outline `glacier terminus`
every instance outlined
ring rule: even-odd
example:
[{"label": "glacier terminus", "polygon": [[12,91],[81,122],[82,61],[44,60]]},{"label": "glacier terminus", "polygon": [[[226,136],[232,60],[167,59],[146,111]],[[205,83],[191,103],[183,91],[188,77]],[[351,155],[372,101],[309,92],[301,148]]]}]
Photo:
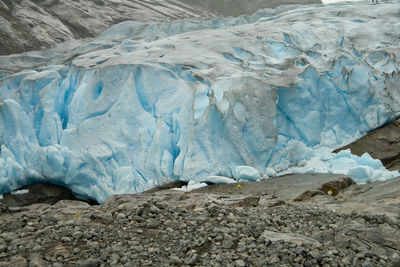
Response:
[{"label": "glacier terminus", "polygon": [[193,18],[171,22],[129,21],[114,25],[94,39],[68,41],[50,50],[0,56],[0,194],[37,182],[47,182],[68,187],[77,195],[103,202],[111,195],[138,192],[175,180],[191,181],[191,184],[205,182],[227,183],[232,181],[255,180],[295,172],[344,173],[359,182],[386,180],[399,176],[399,172],[386,170],[380,161],[365,154],[359,158],[348,150],[333,154],[332,150],[353,141],[374,129],[400,117],[400,3],[396,1],[374,4],[361,2],[329,5],[315,5],[292,8],[263,9],[252,15],[222,18]]}]

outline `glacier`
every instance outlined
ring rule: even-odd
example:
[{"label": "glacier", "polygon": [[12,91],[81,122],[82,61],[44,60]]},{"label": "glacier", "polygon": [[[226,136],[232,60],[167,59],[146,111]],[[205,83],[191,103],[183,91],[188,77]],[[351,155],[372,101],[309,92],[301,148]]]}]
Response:
[{"label": "glacier", "polygon": [[400,3],[395,1],[378,4],[358,3],[288,7],[261,10],[252,15],[235,17],[186,19],[172,22],[130,21],[115,25],[94,39],[65,42],[52,50],[31,52],[0,57],[0,194],[37,182],[47,182],[68,187],[79,197],[95,199],[101,203],[114,194],[141,192],[158,185],[177,180],[190,181],[191,185],[225,181],[255,180],[292,172],[333,172],[346,174],[361,182],[391,179],[399,175],[398,171],[388,172],[379,160],[372,159],[368,154],[358,157],[345,150],[335,155],[331,151],[358,138],[372,130],[400,116]]}]

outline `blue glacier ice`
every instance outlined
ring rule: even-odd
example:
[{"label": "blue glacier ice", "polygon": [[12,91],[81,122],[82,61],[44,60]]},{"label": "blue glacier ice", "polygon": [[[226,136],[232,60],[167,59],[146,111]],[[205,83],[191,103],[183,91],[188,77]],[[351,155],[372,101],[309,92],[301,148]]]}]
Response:
[{"label": "blue glacier ice", "polygon": [[391,179],[400,173],[387,171],[379,160],[372,159],[368,154],[358,157],[347,151],[332,155],[332,150],[357,139],[366,133],[399,117],[400,111],[400,2],[387,2],[380,4],[354,3],[260,10],[252,15],[233,18],[189,19],[167,23],[144,21],[119,23],[94,39],[66,42],[51,50],[0,57],[0,194],[34,182],[44,181],[69,187],[76,195],[101,201],[114,194],[141,192],[152,187],[178,179],[195,183],[255,180],[290,172],[333,172],[346,174],[361,182]]}]

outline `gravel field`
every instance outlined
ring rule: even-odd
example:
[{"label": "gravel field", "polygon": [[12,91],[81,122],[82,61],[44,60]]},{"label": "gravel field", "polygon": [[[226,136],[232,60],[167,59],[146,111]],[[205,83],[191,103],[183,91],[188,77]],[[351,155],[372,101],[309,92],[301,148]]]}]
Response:
[{"label": "gravel field", "polygon": [[[0,266],[399,266],[400,236],[397,196],[387,198],[385,203],[387,210],[368,204],[377,201],[362,195],[383,184],[359,186],[353,184],[332,196],[322,193],[301,201],[293,201],[287,196],[308,195],[303,189],[287,186],[280,191],[280,183],[275,188],[269,183],[234,184],[227,186],[213,186],[194,192],[182,192],[166,189],[133,195],[121,195],[112,197],[102,205],[90,205],[85,202],[73,200],[60,200],[55,205],[37,204],[21,207],[7,207],[3,202],[0,215]],[[322,180],[331,185],[339,184],[336,176],[323,176]],[[290,179],[280,179],[281,184],[297,178],[293,175]],[[321,177],[309,176],[316,181]],[[309,182],[310,191],[315,191]],[[287,188],[294,188],[291,193]]]}]

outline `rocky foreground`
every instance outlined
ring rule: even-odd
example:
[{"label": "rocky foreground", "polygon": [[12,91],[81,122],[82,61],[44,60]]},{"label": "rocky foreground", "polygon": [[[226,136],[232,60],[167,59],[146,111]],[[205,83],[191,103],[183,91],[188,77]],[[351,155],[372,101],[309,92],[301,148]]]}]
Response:
[{"label": "rocky foreground", "polygon": [[367,185],[355,185],[350,178],[337,175],[291,175],[261,182],[225,185],[212,185],[193,192],[182,192],[164,188],[136,195],[120,195],[112,197],[102,205],[92,205],[78,200],[62,200],[53,205],[49,202],[17,207],[12,195],[6,195],[2,201],[0,217],[0,266],[180,266],[184,265],[213,266],[400,266],[400,179]]}]

